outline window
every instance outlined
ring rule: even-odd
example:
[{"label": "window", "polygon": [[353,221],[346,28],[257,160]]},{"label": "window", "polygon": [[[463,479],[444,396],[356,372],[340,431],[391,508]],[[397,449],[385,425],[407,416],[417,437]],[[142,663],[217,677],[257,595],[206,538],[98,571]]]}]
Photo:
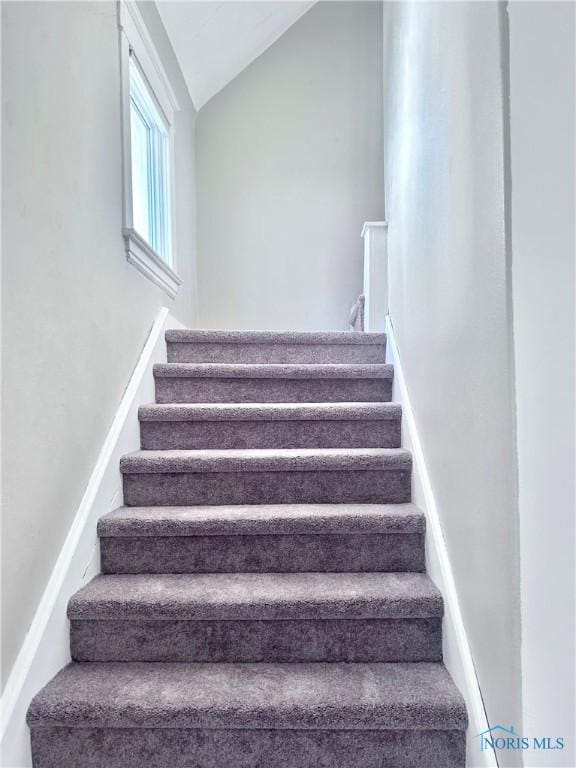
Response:
[{"label": "window", "polygon": [[176,272],[176,256],[174,248],[172,203],[174,174],[174,113],[178,106],[171,87],[136,4],[125,0],[119,4],[122,63],[124,201],[124,222],[123,231],[128,261],[171,296],[175,296],[181,281]]},{"label": "window", "polygon": [[166,263],[171,264],[171,243],[169,177],[169,129],[154,101],[133,55],[130,56],[130,116],[133,224],[134,228]]}]

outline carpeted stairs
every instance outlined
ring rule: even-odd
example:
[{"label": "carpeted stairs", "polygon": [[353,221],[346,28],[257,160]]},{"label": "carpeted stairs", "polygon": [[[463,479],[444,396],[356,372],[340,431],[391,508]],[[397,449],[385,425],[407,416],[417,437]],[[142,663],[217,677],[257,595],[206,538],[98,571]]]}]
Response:
[{"label": "carpeted stairs", "polygon": [[102,573],[73,597],[68,605],[72,661],[32,701],[28,714],[35,768],[462,768],[465,763],[465,705],[442,663],[442,596],[424,572],[424,517],[411,501],[411,455],[400,447],[401,408],[390,402],[393,368],[385,363],[384,334],[167,331],[168,364],[155,366],[156,404],[140,407],[142,450],[122,458],[125,506],[106,515],[99,523]]}]

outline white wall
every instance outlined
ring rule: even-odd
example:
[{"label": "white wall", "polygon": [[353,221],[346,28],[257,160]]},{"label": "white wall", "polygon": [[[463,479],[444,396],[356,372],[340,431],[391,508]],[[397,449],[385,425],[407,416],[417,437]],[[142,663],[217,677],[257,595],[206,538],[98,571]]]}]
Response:
[{"label": "white wall", "polygon": [[383,217],[382,144],[382,5],[374,2],[322,2],[312,8],[286,34],[199,111],[197,129],[198,187],[198,240],[201,325],[208,327],[292,329],[346,329],[350,308],[362,289],[362,222]]},{"label": "white wall", "polygon": [[511,201],[514,315],[521,549],[523,731],[530,735],[564,736],[569,746],[564,752],[525,753],[525,766],[576,766],[574,747],[575,657],[574,612],[574,259],[575,246],[574,231],[574,92],[574,34],[575,12],[573,3],[545,2],[514,2],[509,5],[510,33]]},{"label": "white wall", "polygon": [[185,282],[175,303],[126,261],[121,233],[122,215],[119,44],[115,1],[95,2],[2,2],[3,178],[3,544],[3,680],[10,671],[58,555],[116,409],[159,307],[166,304],[177,318],[190,325],[194,316],[194,171],[193,138],[195,114],[177,64],[154,6],[145,4],[142,10],[182,107],[176,121],[178,270]]},{"label": "white wall", "polygon": [[[504,146],[500,8],[496,2],[426,3],[387,3],[385,9],[385,150],[386,218],[389,224],[390,310],[407,384],[423,446],[479,681],[490,722],[521,726],[519,567],[514,438],[513,360],[511,351],[510,260],[505,233]],[[501,756],[501,766],[517,764],[513,754]]]}]

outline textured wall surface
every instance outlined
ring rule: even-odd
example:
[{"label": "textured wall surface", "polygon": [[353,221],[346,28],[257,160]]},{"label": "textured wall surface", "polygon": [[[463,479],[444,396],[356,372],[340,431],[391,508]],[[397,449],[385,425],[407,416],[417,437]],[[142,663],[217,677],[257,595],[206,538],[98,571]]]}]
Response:
[{"label": "textured wall surface", "polygon": [[178,271],[185,282],[175,303],[126,261],[121,233],[122,205],[119,44],[116,3],[7,2],[2,4],[3,178],[3,540],[3,675],[7,677],[29,626],[81,498],[105,436],[158,309],[165,304],[185,324],[193,321],[195,191],[193,141],[195,113],[155,7],[144,3],[142,10],[182,107],[176,122]]},{"label": "textured wall surface", "polygon": [[346,329],[351,305],[362,290],[362,246],[360,235],[363,221],[383,216],[382,141],[382,5],[374,2],[322,2],[312,8],[286,34],[199,111],[197,129],[198,187],[198,238],[201,326],[206,327],[272,329]]},{"label": "textured wall surface", "polygon": [[[505,159],[500,11],[496,3],[389,3],[386,8],[385,35],[387,107],[385,123],[386,213],[389,226],[390,310],[410,394],[421,435],[479,680],[490,723],[520,724],[520,660],[519,553],[515,469],[513,373],[510,265],[505,223]],[[504,757],[502,765],[513,764],[514,757]]]}]

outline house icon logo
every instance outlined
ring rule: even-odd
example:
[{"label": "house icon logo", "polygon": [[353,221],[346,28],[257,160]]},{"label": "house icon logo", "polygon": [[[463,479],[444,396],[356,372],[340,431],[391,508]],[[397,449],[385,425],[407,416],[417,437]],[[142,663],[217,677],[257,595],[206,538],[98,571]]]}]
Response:
[{"label": "house icon logo", "polygon": [[487,749],[504,749],[522,748],[520,747],[514,747],[507,744],[519,738],[515,731],[514,726],[507,727],[497,724],[477,735],[480,739],[481,749],[483,751]]}]

